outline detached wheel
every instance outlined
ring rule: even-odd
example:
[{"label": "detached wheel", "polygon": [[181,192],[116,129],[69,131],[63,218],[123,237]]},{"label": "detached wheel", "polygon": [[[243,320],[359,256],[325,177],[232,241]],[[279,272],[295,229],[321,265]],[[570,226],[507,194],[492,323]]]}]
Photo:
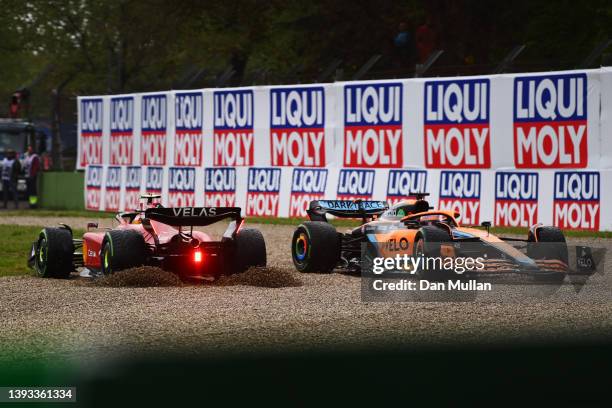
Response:
[{"label": "detached wheel", "polygon": [[256,229],[244,228],[237,234],[235,239],[236,249],[234,255],[232,273],[240,273],[246,271],[249,267],[256,266],[266,266],[267,262],[266,247],[265,241],[261,232]]},{"label": "detached wheel", "polygon": [[[423,256],[426,258],[441,258],[441,248],[443,243],[451,242],[451,238],[448,232],[436,227],[426,226],[419,229],[419,231],[416,235],[413,250],[413,257],[418,257]],[[433,280],[446,278],[450,275],[443,270],[438,270],[418,269],[415,274],[420,278]]]},{"label": "detached wheel", "polygon": [[[562,262],[569,266],[568,257],[568,250],[566,240],[561,230],[555,227],[545,226],[535,230],[536,237],[531,231],[528,236],[527,256],[535,260],[557,260]],[[547,273],[541,278],[550,281],[563,281],[565,277],[566,273],[560,272],[555,273]]]},{"label": "detached wheel", "polygon": [[333,226],[325,222],[315,221],[305,222],[299,226],[293,234],[291,250],[293,262],[298,271],[305,273],[318,272],[328,273],[332,271],[337,265],[340,259],[340,251],[341,241],[340,236]]},{"label": "detached wheel", "polygon": [[143,236],[136,231],[126,230],[113,230],[107,232],[103,240],[101,256],[102,271],[104,275],[130,268],[145,265],[147,254],[146,245]]},{"label": "detached wheel", "polygon": [[34,257],[34,267],[39,277],[48,278],[69,278],[70,272],[74,270],[73,261],[74,245],[72,239],[72,235],[69,230],[61,228],[45,228],[40,232],[38,240],[35,246]]}]

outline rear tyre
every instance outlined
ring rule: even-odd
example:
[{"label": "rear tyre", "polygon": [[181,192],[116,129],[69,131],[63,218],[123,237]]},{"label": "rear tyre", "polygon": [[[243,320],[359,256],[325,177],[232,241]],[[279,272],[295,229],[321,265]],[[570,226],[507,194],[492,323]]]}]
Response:
[{"label": "rear tyre", "polygon": [[143,237],[140,233],[130,230],[113,230],[107,232],[103,240],[101,255],[102,272],[106,275],[129,268],[145,265],[147,254],[146,245]]},{"label": "rear tyre", "polygon": [[[413,257],[438,258],[442,259],[441,254],[441,248],[443,243],[451,242],[451,238],[448,232],[437,227],[429,226],[425,226],[420,228],[418,233],[416,235],[413,250]],[[435,269],[421,268],[416,271],[416,274],[420,279],[435,280],[445,279],[453,275],[452,274],[442,269]]]},{"label": "rear tyre", "polygon": [[[547,226],[535,229],[536,236],[530,231],[528,237],[527,256],[535,260],[558,260],[568,265],[568,250],[566,240],[561,230],[555,227]],[[544,280],[563,281],[566,274],[561,272],[556,273],[546,273],[546,276],[541,276]]]},{"label": "rear tyre", "polygon": [[300,225],[293,234],[291,250],[293,262],[298,271],[305,273],[318,272],[328,273],[332,271],[337,265],[340,259],[340,252],[341,240],[340,236],[334,227],[326,222],[316,221],[309,221]]},{"label": "rear tyre", "polygon": [[70,272],[74,270],[73,261],[74,246],[71,234],[69,230],[61,228],[44,228],[40,233],[35,248],[34,268],[38,276],[45,278],[69,278]]},{"label": "rear tyre", "polygon": [[234,254],[232,273],[240,273],[246,271],[249,267],[256,266],[266,266],[267,260],[265,241],[261,232],[256,229],[245,228],[240,230],[235,239],[236,246],[236,250]]}]

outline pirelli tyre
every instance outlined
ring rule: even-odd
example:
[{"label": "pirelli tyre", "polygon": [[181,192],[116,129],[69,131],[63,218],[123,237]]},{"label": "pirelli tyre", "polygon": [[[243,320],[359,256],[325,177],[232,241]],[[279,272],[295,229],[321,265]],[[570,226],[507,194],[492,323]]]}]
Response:
[{"label": "pirelli tyre", "polygon": [[235,239],[235,252],[233,258],[233,266],[231,272],[234,273],[239,273],[243,272],[249,268],[255,266],[266,266],[267,262],[266,246],[264,238],[261,232],[257,229],[245,228],[240,230]]},{"label": "pirelli tyre", "polygon": [[[451,242],[451,238],[448,232],[440,228],[432,226],[425,226],[420,228],[415,237],[413,249],[413,258],[423,257],[431,259],[442,259],[441,249],[443,243]],[[420,279],[435,280],[446,279],[453,276],[453,272],[444,270],[437,267],[439,265],[435,262],[430,262],[432,267],[421,267],[417,269],[416,274]]]},{"label": "pirelli tyre", "polygon": [[266,248],[266,243],[260,230],[252,228],[242,228],[236,236],[235,247],[235,251],[233,255],[233,259],[231,273],[241,273],[253,266],[266,266],[267,261]]},{"label": "pirelli tyre", "polygon": [[144,265],[147,257],[147,251],[145,242],[143,237],[140,233],[130,230],[111,230],[106,233],[102,243],[101,256],[102,271],[104,275],[130,268]]},{"label": "pirelli tyre", "polygon": [[293,262],[298,271],[305,273],[318,272],[326,273],[330,272],[338,265],[340,258],[341,240],[340,236],[334,227],[326,222],[318,221],[310,221],[302,223],[294,232],[291,244],[291,250]]},{"label": "pirelli tyre", "polygon": [[[562,231],[556,227],[548,226],[543,226],[531,231],[528,236],[527,256],[535,260],[557,260],[562,262],[567,266],[569,260],[566,240]],[[549,281],[563,281],[567,272],[547,272],[540,275],[536,275],[536,278]]]},{"label": "pirelli tyre", "polygon": [[34,249],[34,268],[38,276],[46,278],[68,278],[70,274],[74,269],[73,260],[74,246],[71,233],[68,229],[62,228],[44,228],[40,233]]}]

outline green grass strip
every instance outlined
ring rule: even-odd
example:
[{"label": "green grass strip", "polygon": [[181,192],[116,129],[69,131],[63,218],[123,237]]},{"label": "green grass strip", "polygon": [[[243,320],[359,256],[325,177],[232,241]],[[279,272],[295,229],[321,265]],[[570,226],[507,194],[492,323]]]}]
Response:
[{"label": "green grass strip", "polygon": [[[43,227],[38,226],[0,225],[0,276],[8,276],[23,275],[33,272],[27,267],[27,263],[32,243],[38,239],[39,234]],[[74,230],[76,237],[81,237],[83,230]]]}]

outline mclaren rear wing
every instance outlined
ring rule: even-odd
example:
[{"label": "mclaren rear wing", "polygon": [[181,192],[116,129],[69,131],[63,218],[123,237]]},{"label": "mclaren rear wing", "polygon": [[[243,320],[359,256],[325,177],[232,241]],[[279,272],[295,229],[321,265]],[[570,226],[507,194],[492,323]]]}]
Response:
[{"label": "mclaren rear wing", "polygon": [[345,200],[318,200],[311,201],[307,213],[309,217],[312,221],[327,221],[326,214],[330,214],[342,218],[361,218],[365,221],[369,218],[381,214],[389,208],[387,202],[383,201],[375,201],[357,200],[353,201]]},{"label": "mclaren rear wing", "polygon": [[207,226],[225,219],[231,219],[236,221],[237,226],[242,220],[240,207],[193,207],[163,208],[150,208],[145,211],[145,219],[153,220],[168,225],[180,227],[189,226]]}]

